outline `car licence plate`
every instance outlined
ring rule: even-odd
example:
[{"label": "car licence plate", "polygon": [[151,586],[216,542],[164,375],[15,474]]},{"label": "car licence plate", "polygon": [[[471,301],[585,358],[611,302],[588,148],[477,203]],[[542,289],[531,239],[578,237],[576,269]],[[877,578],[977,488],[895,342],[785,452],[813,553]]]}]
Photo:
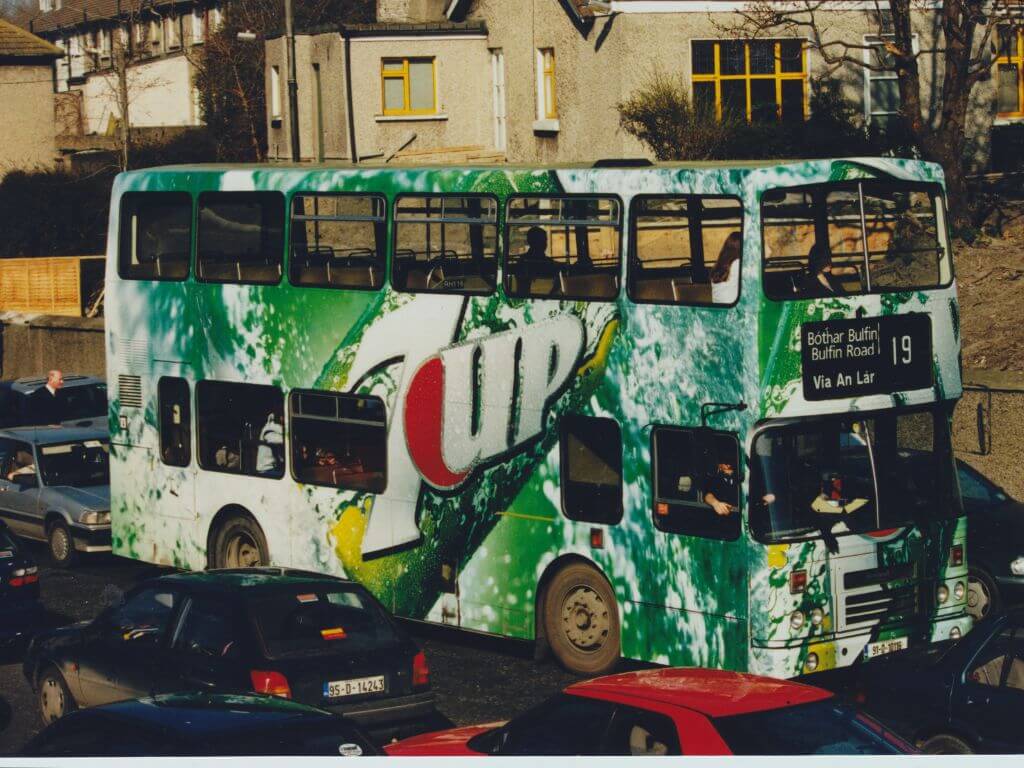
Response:
[{"label": "car licence plate", "polygon": [[347,680],[324,682],[324,697],[329,698],[335,698],[379,692],[383,692],[385,688],[384,675]]},{"label": "car licence plate", "polygon": [[907,649],[909,646],[909,637],[899,637],[870,643],[865,647],[864,656],[866,660],[898,651]]}]

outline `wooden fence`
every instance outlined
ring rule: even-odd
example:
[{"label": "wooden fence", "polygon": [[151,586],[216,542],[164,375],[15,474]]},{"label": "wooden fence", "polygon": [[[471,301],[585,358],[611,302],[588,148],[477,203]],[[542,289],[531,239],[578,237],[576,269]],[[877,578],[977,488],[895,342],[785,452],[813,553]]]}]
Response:
[{"label": "wooden fence", "polygon": [[67,256],[0,259],[0,311],[72,316],[82,316],[88,309],[87,305],[98,287],[102,285],[104,256]]}]

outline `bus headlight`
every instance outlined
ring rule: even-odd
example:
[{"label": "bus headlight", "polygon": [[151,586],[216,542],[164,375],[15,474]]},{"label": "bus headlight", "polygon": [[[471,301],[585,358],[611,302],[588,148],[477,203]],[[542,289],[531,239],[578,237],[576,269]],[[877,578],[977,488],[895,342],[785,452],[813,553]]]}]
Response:
[{"label": "bus headlight", "polygon": [[81,522],[86,525],[105,525],[110,523],[110,515],[109,511],[100,512],[96,511],[89,511],[82,515]]},{"label": "bus headlight", "polygon": [[798,609],[791,614],[790,625],[792,630],[797,631],[801,629],[805,622],[805,616],[803,612]]},{"label": "bus headlight", "polygon": [[817,654],[811,651],[807,656],[804,663],[804,672],[813,672],[817,669],[819,662]]},{"label": "bus headlight", "polygon": [[945,604],[948,600],[949,596],[949,591],[945,584],[942,584],[937,587],[936,594],[936,600],[939,605]]},{"label": "bus headlight", "polygon": [[1018,576],[1024,576],[1024,556],[1022,556],[1017,558],[1010,563],[1010,570],[1013,575]]},{"label": "bus headlight", "polygon": [[821,608],[815,608],[811,611],[810,616],[811,622],[814,627],[820,626],[823,622],[824,614]]},{"label": "bus headlight", "polygon": [[948,634],[949,639],[956,640],[961,638],[962,634],[960,628],[957,626],[953,626],[950,630]]},{"label": "bus headlight", "polygon": [[963,582],[956,582],[954,586],[953,593],[954,597],[956,601],[963,601],[966,591],[965,586]]}]

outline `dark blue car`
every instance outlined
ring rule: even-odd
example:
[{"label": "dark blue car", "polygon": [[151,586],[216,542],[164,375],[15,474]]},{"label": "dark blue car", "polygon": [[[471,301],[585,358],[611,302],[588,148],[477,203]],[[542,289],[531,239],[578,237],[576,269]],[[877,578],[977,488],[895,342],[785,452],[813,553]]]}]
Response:
[{"label": "dark blue car", "polygon": [[39,577],[37,565],[22,545],[1,520],[0,523],[0,650],[5,650],[26,640],[40,628],[42,612],[39,600]]}]

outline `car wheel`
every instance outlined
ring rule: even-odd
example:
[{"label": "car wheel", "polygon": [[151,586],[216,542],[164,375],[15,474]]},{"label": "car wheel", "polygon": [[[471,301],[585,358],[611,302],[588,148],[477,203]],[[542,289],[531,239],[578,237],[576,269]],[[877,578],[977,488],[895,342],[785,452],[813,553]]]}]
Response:
[{"label": "car wheel", "polygon": [[968,743],[958,737],[948,734],[937,734],[923,741],[919,746],[922,753],[927,754],[972,754],[974,751]]},{"label": "car wheel", "polygon": [[253,519],[243,516],[229,518],[220,528],[214,540],[214,555],[212,568],[240,568],[265,566],[270,564],[268,548],[265,537],[260,527]]},{"label": "car wheel", "polygon": [[78,708],[67,687],[63,677],[59,670],[53,666],[49,666],[44,670],[39,679],[38,690],[37,694],[41,716],[45,726],[54,722]]},{"label": "car wheel", "polygon": [[979,568],[970,568],[968,576],[967,605],[966,610],[975,620],[979,620],[991,614],[999,613],[1001,606],[1001,598],[995,581],[987,572]]},{"label": "car wheel", "polygon": [[57,567],[66,568],[72,566],[77,559],[77,553],[71,533],[68,527],[61,519],[52,523],[47,529],[47,538],[50,554]]},{"label": "car wheel", "polygon": [[620,654],[620,622],[615,596],[607,580],[593,567],[580,563],[574,563],[558,571],[548,586],[544,598],[544,618],[547,640],[553,654],[566,669],[585,675],[599,675],[610,671],[618,661]]}]

